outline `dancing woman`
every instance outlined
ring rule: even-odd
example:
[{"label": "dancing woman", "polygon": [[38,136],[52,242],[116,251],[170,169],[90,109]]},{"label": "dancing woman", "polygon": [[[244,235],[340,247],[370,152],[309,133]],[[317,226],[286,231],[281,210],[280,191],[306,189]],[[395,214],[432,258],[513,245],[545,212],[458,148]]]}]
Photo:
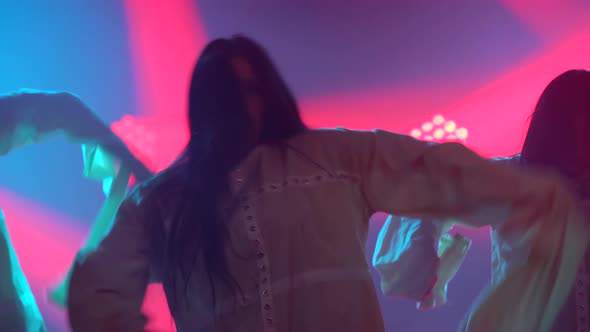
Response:
[{"label": "dancing woman", "polygon": [[[141,313],[142,299],[150,279],[162,282],[178,331],[363,331],[380,332],[384,330],[379,304],[365,257],[369,217],[378,211],[423,218],[459,219],[478,227],[469,217],[485,209],[512,216],[501,228],[508,233],[521,233],[536,225],[545,229],[550,223],[565,231],[568,242],[563,248],[575,267],[588,240],[573,199],[558,179],[548,175],[526,173],[495,165],[459,144],[433,145],[386,131],[311,130],[303,124],[296,101],[263,48],[250,39],[241,36],[211,41],[198,59],[190,84],[188,117],[191,138],[181,159],[160,175],[137,188],[122,204],[112,229],[96,250],[79,259],[72,272],[68,302],[70,324],[75,332],[108,331],[143,332],[146,319]],[[495,311],[485,308],[477,313],[484,317],[470,331],[515,331],[508,320],[495,318]],[[525,272],[541,272],[535,269],[516,272],[503,283],[507,291],[526,288]],[[520,313],[534,321],[551,313],[537,307]],[[534,254],[549,261],[554,247],[537,247]],[[502,289],[488,297],[493,303],[508,306]],[[574,281],[567,278],[556,283],[568,285]],[[550,305],[563,300],[558,297],[545,302]],[[538,332],[526,326],[522,332]]]}]

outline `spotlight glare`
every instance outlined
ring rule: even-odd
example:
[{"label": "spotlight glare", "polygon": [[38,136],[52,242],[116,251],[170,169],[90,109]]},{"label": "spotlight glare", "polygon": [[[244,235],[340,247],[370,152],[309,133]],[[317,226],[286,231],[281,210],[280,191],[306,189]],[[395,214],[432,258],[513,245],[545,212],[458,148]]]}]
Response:
[{"label": "spotlight glare", "polygon": [[468,137],[468,132],[466,128],[460,128],[456,130],[456,135],[459,139],[464,140]]},{"label": "spotlight glare", "polygon": [[443,124],[445,120],[443,116],[441,115],[435,115],[433,118],[433,122],[435,125],[439,125]]},{"label": "spotlight glare", "polygon": [[444,136],[444,130],[439,128],[437,129],[436,129],[433,136],[437,139],[439,140],[443,138]]},{"label": "spotlight glare", "polygon": [[418,129],[413,129],[410,134],[411,136],[415,138],[419,138],[422,134],[420,130]]},{"label": "spotlight glare", "polygon": [[422,125],[422,129],[424,132],[428,132],[432,130],[433,128],[433,124],[429,122],[427,122]]}]

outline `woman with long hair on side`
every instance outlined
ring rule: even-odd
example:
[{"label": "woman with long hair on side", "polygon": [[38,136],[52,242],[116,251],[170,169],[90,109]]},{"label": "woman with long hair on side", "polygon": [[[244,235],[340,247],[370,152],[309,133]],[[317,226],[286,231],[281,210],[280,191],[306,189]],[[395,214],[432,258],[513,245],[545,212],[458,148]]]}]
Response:
[{"label": "woman with long hair on side", "polygon": [[[496,163],[510,165],[525,169],[546,169],[559,173],[575,191],[587,215],[590,211],[590,70],[569,70],[554,78],[543,91],[530,118],[530,125],[520,154],[510,157],[492,159]],[[441,222],[402,217],[393,220],[381,230],[380,239],[374,258],[374,264],[380,272],[384,292],[392,296],[404,296],[410,288],[420,295],[412,297],[421,303],[426,300],[433,306],[433,299],[444,299],[437,304],[444,302],[447,279],[441,282],[439,277],[444,273],[440,266],[452,267],[454,273],[459,267],[466,248],[459,254],[448,260],[436,252],[438,239],[450,238],[445,233],[450,225],[440,227]],[[569,296],[561,307],[556,308],[557,317],[550,330],[556,332],[567,332],[590,331],[590,257],[587,252],[575,275],[576,281],[570,288],[564,287],[560,291]],[[492,289],[501,284],[512,271],[526,265],[530,259],[529,251],[534,244],[530,237],[516,236],[512,234],[504,234],[500,228],[492,227]],[[413,287],[417,280],[423,284],[431,283],[437,278],[438,294],[430,292],[423,286]],[[478,216],[482,220],[491,220],[499,216],[491,214]],[[561,236],[559,232],[547,233],[546,242],[552,241],[551,236]],[[550,292],[550,289],[537,289],[532,296]],[[409,279],[405,275],[414,276],[413,283],[396,281]],[[459,234],[450,241],[466,242]],[[422,265],[407,263],[419,261]],[[424,266],[433,267],[425,272]],[[405,243],[402,249],[397,243]],[[394,260],[392,256],[403,258]]]},{"label": "woman with long hair on side", "polygon": [[[263,48],[249,38],[238,36],[210,42],[199,57],[190,83],[188,116],[190,139],[183,154],[170,168],[138,188],[122,204],[112,230],[96,250],[79,259],[72,273],[68,300],[69,318],[73,331],[143,331],[146,321],[140,310],[146,286],[150,281],[161,281],[178,331],[384,331],[378,300],[365,258],[365,250],[369,217],[377,211],[422,217],[461,218],[483,209],[512,210],[514,217],[506,231],[517,231],[533,222],[545,223],[529,211],[545,211],[573,230],[584,229],[577,219],[575,202],[559,182],[551,177],[519,173],[508,168],[496,166],[459,144],[433,145],[386,131],[310,130],[302,123],[296,101]],[[576,243],[586,244],[588,238],[579,234]],[[565,247],[569,254],[576,258],[577,248]],[[481,185],[474,188],[465,185],[476,181]],[[534,318],[543,313],[531,312],[528,317]]]}]

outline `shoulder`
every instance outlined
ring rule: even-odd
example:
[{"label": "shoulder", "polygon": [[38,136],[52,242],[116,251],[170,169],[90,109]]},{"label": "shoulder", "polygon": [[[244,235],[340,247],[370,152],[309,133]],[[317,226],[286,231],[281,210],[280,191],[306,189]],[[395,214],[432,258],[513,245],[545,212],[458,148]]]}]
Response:
[{"label": "shoulder", "polygon": [[403,164],[417,155],[431,144],[421,141],[409,136],[378,129],[362,131],[342,128],[330,129],[310,130],[294,138],[289,142],[290,146],[307,153],[309,157],[313,157],[318,161],[325,161],[325,164],[355,172],[364,170],[369,164],[387,159],[397,164]]},{"label": "shoulder", "polygon": [[319,129],[313,129],[307,130],[294,138],[296,140],[316,140],[318,141],[325,140],[344,139],[353,135],[354,135],[355,131],[349,130],[345,128],[323,128]]},{"label": "shoulder", "polygon": [[491,158],[490,160],[495,163],[512,166],[520,164],[521,160],[521,155],[519,154],[518,154],[506,157],[499,157]]},{"label": "shoulder", "polygon": [[378,135],[385,135],[402,136],[406,136],[400,134],[380,129],[362,130],[355,130],[349,129],[342,127],[337,127],[335,128],[329,128],[311,129],[306,131],[301,134],[302,136],[317,137],[321,138],[326,137],[350,138],[371,136]]},{"label": "shoulder", "polygon": [[368,144],[371,139],[371,134],[368,132],[355,131],[342,128],[335,128],[333,129],[320,129],[308,130],[294,137],[288,141],[288,145],[295,148],[300,151],[323,158],[329,158],[343,155],[347,155],[363,149]]},{"label": "shoulder", "polygon": [[[324,147],[324,150],[337,151],[355,154],[361,157],[370,157],[376,154],[396,155],[400,158],[407,156],[413,156],[417,153],[421,153],[427,148],[433,146],[442,145],[432,142],[422,141],[408,135],[401,134],[384,130],[378,129],[362,131],[342,128],[329,129],[311,130],[299,136],[296,141],[302,145],[310,145],[314,147]],[[441,144],[448,147],[463,146],[458,143]]]},{"label": "shoulder", "polygon": [[321,144],[340,145],[348,147],[352,145],[360,145],[373,144],[381,140],[394,142],[413,141],[418,141],[409,136],[378,129],[370,130],[352,130],[344,128],[333,128],[331,129],[319,129],[309,130],[295,137],[292,141],[314,144]]}]

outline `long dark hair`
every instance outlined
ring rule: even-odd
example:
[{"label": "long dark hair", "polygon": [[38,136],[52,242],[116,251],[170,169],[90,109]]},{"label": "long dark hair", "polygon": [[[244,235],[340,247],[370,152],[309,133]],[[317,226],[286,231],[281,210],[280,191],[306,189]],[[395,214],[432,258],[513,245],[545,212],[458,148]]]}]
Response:
[{"label": "long dark hair", "polygon": [[[192,77],[189,94],[188,120],[190,132],[190,139],[184,152],[173,167],[180,165],[186,174],[183,194],[180,198],[179,212],[172,222],[164,254],[165,267],[164,280],[172,310],[181,299],[177,297],[181,286],[187,287],[192,272],[197,268],[195,262],[201,258],[213,292],[213,302],[215,297],[215,281],[220,280],[233,287],[237,286],[234,277],[229,273],[225,251],[228,232],[226,222],[220,212],[220,202],[229,192],[229,174],[246,155],[258,144],[279,144],[289,138],[306,130],[295,99],[265,50],[254,41],[243,36],[235,36],[228,39],[216,39],[207,45],[198,59]],[[232,69],[231,61],[236,58],[242,58],[252,67],[256,82],[256,92],[263,102],[262,123],[258,132],[246,109],[241,83]]]},{"label": "long dark hair", "polygon": [[[577,148],[576,131],[576,115],[583,113],[590,113],[590,71],[582,70],[569,70],[553,79],[545,89],[539,99],[530,120],[530,125],[523,146],[521,155],[524,162],[534,164],[551,167],[563,171],[569,169],[574,161]],[[588,140],[586,144],[590,147],[590,130],[587,134]]]}]

